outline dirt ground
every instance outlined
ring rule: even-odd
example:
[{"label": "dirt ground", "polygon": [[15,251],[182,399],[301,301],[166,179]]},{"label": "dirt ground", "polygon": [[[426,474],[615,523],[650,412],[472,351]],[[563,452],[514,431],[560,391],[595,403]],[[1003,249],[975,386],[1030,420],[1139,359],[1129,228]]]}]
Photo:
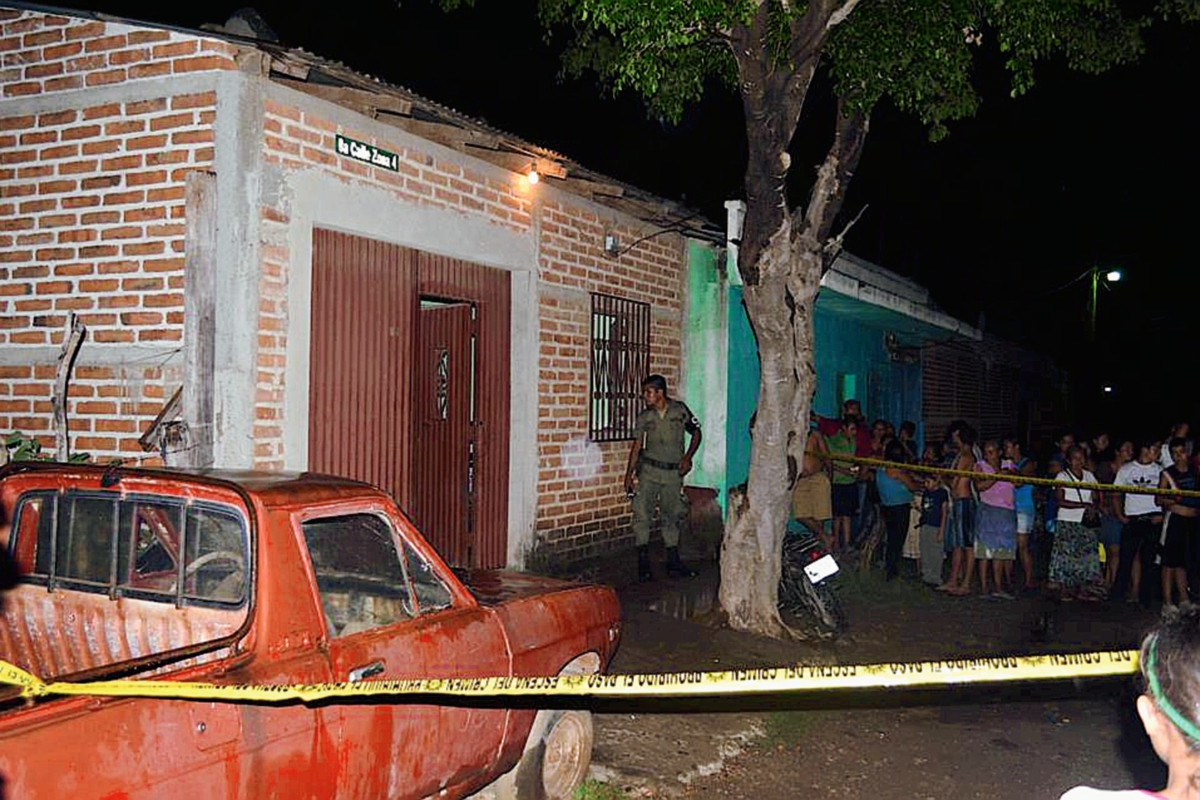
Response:
[{"label": "dirt ground", "polygon": [[[593,775],[595,796],[722,798],[847,797],[898,798],[1054,798],[1079,782],[1105,788],[1158,787],[1165,776],[1135,718],[1132,679],[1107,679],[992,688],[972,687],[916,693],[902,690],[828,694],[811,700],[725,698],[681,703],[631,703],[598,707]],[[779,642],[674,619],[626,602],[625,634],[611,672],[697,670],[807,662],[861,663],[1135,647],[1156,616],[1127,603],[1052,603],[1035,596],[1009,601],[974,596],[957,599],[939,594],[910,579],[885,583],[878,571],[862,576],[847,569],[840,579],[839,591],[851,630],[835,642]]]}]

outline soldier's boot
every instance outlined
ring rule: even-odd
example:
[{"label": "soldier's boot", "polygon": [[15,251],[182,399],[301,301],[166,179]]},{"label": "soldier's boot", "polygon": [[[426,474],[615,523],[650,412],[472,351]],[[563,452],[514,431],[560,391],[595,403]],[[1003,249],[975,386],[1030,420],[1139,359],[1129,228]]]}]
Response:
[{"label": "soldier's boot", "polygon": [[687,578],[696,577],[698,573],[682,563],[680,559],[678,547],[671,547],[666,549],[668,575],[672,577],[682,577]]},{"label": "soldier's boot", "polygon": [[637,547],[638,559],[638,578],[639,582],[647,582],[652,580],[653,576],[650,561],[648,545],[642,545]]}]

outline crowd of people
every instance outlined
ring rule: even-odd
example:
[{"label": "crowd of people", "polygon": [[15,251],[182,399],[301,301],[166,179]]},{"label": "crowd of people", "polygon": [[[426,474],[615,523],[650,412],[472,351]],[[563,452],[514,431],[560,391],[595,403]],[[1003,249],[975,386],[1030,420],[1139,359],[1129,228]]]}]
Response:
[{"label": "crowd of people", "polygon": [[[835,556],[860,548],[882,527],[883,563],[889,581],[910,572],[935,589],[953,596],[980,594],[1011,600],[1021,593],[1049,592],[1065,601],[1131,600],[1147,606],[1160,602],[1169,608],[1200,595],[1200,498],[1171,493],[1196,490],[1200,453],[1194,456],[1188,423],[1177,423],[1166,436],[1120,439],[1103,430],[1078,441],[1072,432],[1062,432],[1045,454],[1037,455],[1016,437],[982,441],[968,422],[951,423],[943,440],[918,448],[914,423],[866,422],[857,400],[847,400],[840,419],[813,417],[805,458],[793,492],[793,517],[825,538]],[[1054,479],[1054,486],[1020,482],[1020,477]],[[888,461],[886,465],[861,464],[843,459],[850,457]],[[917,562],[915,571],[903,569],[906,558]],[[912,465],[935,468],[939,471],[914,470]]]}]

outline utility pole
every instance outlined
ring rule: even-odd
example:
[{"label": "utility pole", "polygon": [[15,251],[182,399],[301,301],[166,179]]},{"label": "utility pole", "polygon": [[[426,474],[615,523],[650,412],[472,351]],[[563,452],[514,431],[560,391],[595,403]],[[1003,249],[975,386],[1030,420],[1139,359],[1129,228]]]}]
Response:
[{"label": "utility pole", "polygon": [[1097,298],[1099,279],[1099,267],[1093,266],[1090,272],[1090,297],[1088,306],[1090,339],[1093,343],[1096,339],[1096,320]]},{"label": "utility pole", "polygon": [[[1101,271],[1099,266],[1093,266],[1090,270],[1090,295],[1088,308],[1090,340],[1094,342],[1096,338],[1096,327],[1098,292],[1101,280]],[[1111,269],[1104,274],[1103,279],[1106,285],[1120,281],[1123,273],[1118,269]]]}]

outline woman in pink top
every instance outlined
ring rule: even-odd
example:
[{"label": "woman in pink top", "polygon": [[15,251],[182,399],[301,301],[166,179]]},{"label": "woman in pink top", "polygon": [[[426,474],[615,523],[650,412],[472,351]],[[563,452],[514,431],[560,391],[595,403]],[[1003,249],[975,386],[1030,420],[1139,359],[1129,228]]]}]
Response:
[{"label": "woman in pink top", "polygon": [[[1016,546],[1016,520],[1013,484],[998,477],[974,479],[980,497],[975,540],[975,560],[981,564],[979,570],[982,591],[985,595],[988,590],[988,570],[985,561],[991,561],[995,584],[993,596],[1004,599],[1015,599],[1011,592]],[[975,463],[975,471],[992,475],[1015,474],[1016,470],[1012,462],[1001,462],[1001,445],[995,441],[987,441],[983,448],[983,459]]]}]

